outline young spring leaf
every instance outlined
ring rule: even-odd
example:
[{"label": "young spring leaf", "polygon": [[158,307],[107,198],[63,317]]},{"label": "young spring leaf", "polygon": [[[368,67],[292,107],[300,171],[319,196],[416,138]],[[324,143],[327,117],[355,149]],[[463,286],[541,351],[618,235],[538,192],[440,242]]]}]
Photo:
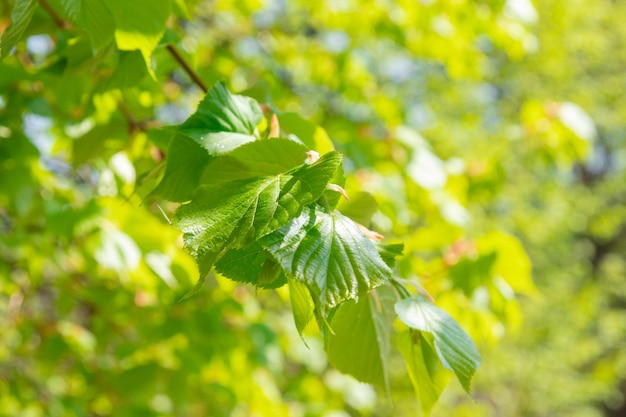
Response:
[{"label": "young spring leaf", "polygon": [[288,281],[290,297],[295,324],[298,331],[301,336],[306,326],[314,316],[314,303],[310,293],[305,284],[294,279],[289,278]]},{"label": "young spring leaf", "polygon": [[468,395],[471,389],[471,380],[480,365],[481,359],[476,347],[472,340],[449,314],[421,297],[414,297],[405,299],[396,303],[395,309],[401,321],[413,329],[432,334],[435,351],[444,368],[452,370]]},{"label": "young spring leaf", "polygon": [[[74,25],[86,31],[91,41],[93,49],[99,49],[110,43],[114,39],[115,26],[115,22],[112,14],[102,0],[63,0],[61,3],[65,12],[72,23]],[[142,57],[141,65],[144,67],[139,71],[145,71],[145,62]]]},{"label": "young spring leaf", "polygon": [[199,187],[191,202],[180,207],[176,212],[174,223],[184,234],[185,246],[195,255],[200,271],[200,279],[196,288],[200,287],[215,262],[229,249],[248,246],[261,237],[277,229],[301,213],[303,207],[318,199],[337,168],[341,163],[341,155],[336,152],[332,152],[325,155],[314,165],[304,165],[285,174],[274,176],[259,177]]},{"label": "young spring leaf", "polygon": [[171,6],[171,2],[167,0],[156,2],[149,0],[135,0],[131,1],[123,0],[106,0],[105,3],[112,15],[115,22],[115,39],[119,49],[128,51],[133,50],[140,50],[144,58],[148,71],[151,71],[150,66],[150,60],[152,53],[158,44],[166,29],[166,22],[170,14]]},{"label": "young spring leaf", "polygon": [[224,181],[279,174],[302,164],[309,149],[305,146],[289,139],[279,138],[259,140],[242,145],[227,154],[220,157],[211,163],[205,170],[201,180],[203,184],[224,182]]},{"label": "young spring leaf", "polygon": [[204,169],[217,156],[225,154],[244,144],[255,141],[254,131],[256,126],[262,119],[262,113],[256,101],[250,98],[231,94],[223,83],[218,83],[210,89],[199,105],[195,113],[188,118],[177,130],[169,146],[166,171],[160,184],[152,193],[172,201],[180,202],[189,200],[198,186]]},{"label": "young spring leaf", "polygon": [[448,383],[451,376],[451,372],[443,367],[437,356],[432,346],[432,335],[428,335],[419,331],[412,330],[408,330],[397,337],[397,346],[405,361],[409,376],[423,411],[425,415],[428,415]]},{"label": "young spring leaf", "polygon": [[360,298],[358,302],[350,301],[341,304],[333,316],[330,324],[334,332],[327,337],[326,348],[330,362],[339,370],[351,375],[360,381],[373,384],[382,385],[389,391],[388,360],[391,348],[390,342],[395,314],[393,306],[396,301],[395,293],[390,286],[385,285],[373,290],[368,296]]},{"label": "young spring leaf", "polygon": [[353,221],[338,213],[329,213],[309,206],[300,216],[271,234],[263,238],[260,242],[282,266],[287,275],[306,284],[310,291],[321,314],[347,300],[356,300],[371,290],[389,281],[392,274],[390,269],[382,260],[374,244],[366,238]]}]

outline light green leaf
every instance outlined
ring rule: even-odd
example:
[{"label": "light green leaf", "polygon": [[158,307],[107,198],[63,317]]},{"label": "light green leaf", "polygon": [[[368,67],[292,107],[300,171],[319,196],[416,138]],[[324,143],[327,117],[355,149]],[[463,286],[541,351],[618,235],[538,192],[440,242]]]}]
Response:
[{"label": "light green leaf", "polygon": [[[430,342],[422,332],[413,330],[409,330],[398,336],[397,346],[405,361],[408,373],[413,386],[424,413],[428,415],[448,383],[451,376],[451,372],[443,368]],[[432,341],[432,336],[428,336]]]},{"label": "light green leaf", "polygon": [[276,138],[253,141],[245,144],[222,156],[210,164],[204,172],[201,182],[205,184],[224,182],[224,181],[270,175],[276,175],[302,164],[306,158],[307,147],[294,141],[287,139]]},{"label": "light green leaf", "polygon": [[310,322],[314,315],[314,302],[308,289],[305,284],[294,279],[288,279],[289,290],[290,294],[290,299],[296,327],[300,335],[302,335],[306,325]]},{"label": "light green leaf", "polygon": [[295,113],[280,113],[278,117],[281,129],[285,131],[289,134],[293,134],[304,143],[307,147],[320,153],[320,154],[332,151],[334,148],[333,144],[325,130],[299,115]]},{"label": "light green leaf", "polygon": [[393,308],[396,298],[394,291],[390,286],[381,286],[374,290],[366,297],[361,298],[358,302],[350,301],[341,304],[334,315],[330,324],[334,332],[327,337],[327,350],[330,362],[340,371],[351,375],[360,381],[385,386],[389,393],[388,360],[391,348],[390,343],[395,313]]},{"label": "light green leaf", "polygon": [[260,242],[282,266],[288,275],[306,284],[313,297],[319,312],[323,314],[329,309],[347,300],[355,300],[391,279],[391,270],[381,259],[373,243],[365,237],[354,222],[337,212],[331,214],[316,208],[307,208],[299,217],[270,235],[263,238]]},{"label": "light green leaf", "polygon": [[22,37],[31,20],[38,5],[38,0],[17,0],[15,3],[11,13],[11,24],[0,38],[0,62],[10,53],[12,49]]},{"label": "light green leaf", "polygon": [[200,271],[199,288],[215,262],[229,249],[249,246],[257,239],[277,229],[301,213],[303,207],[313,202],[319,198],[328,182],[341,162],[341,155],[335,152],[324,155],[316,164],[305,165],[286,174],[240,180],[214,185],[207,185],[199,187],[190,203],[182,206],[176,212],[174,223],[183,232],[186,246],[195,255]]},{"label": "light green leaf", "polygon": [[62,0],[63,7],[71,22],[75,25],[85,30],[90,38],[93,49],[99,49],[112,41],[114,37],[115,26],[115,22],[111,13],[102,0]]},{"label": "light green leaf", "polygon": [[395,309],[401,321],[411,328],[432,334],[435,351],[444,368],[452,370],[465,390],[469,395],[471,388],[471,379],[481,364],[481,358],[473,341],[463,330],[455,320],[447,313],[421,297],[415,297],[402,300],[395,305]]},{"label": "light green leaf", "polygon": [[152,194],[160,196],[171,201],[181,202],[190,200],[200,181],[204,169],[216,156],[225,154],[244,144],[255,141],[254,130],[256,125],[262,118],[262,113],[256,102],[249,98],[241,96],[231,95],[223,83],[217,83],[206,95],[199,105],[195,113],[188,118],[178,129],[168,148],[167,157],[167,167],[162,181]]},{"label": "light green leaf", "polygon": [[157,1],[147,0],[107,0],[105,3],[113,16],[116,24],[115,33],[115,38],[117,45],[120,50],[140,50],[143,56],[149,71],[151,71],[150,66],[150,59],[151,55],[165,31],[166,27],[166,22],[170,14],[171,0],[161,0]]},{"label": "light green leaf", "polygon": [[402,255],[404,247],[404,244],[401,243],[397,244],[384,244],[379,242],[375,242],[376,246],[381,257],[386,264],[391,268],[395,267],[397,257]]},{"label": "light green leaf", "polygon": [[352,190],[347,190],[350,200],[350,201],[343,199],[339,201],[338,210],[340,211],[346,216],[359,223],[365,226],[368,226],[374,213],[378,210],[378,204],[372,195],[366,192],[360,191],[353,192]]}]

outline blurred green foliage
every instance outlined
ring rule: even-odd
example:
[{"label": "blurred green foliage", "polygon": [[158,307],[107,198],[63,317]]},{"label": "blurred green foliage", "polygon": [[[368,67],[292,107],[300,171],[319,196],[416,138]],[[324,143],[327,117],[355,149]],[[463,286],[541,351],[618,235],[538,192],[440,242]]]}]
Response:
[{"label": "blurred green foliage", "polygon": [[198,295],[178,303],[199,276],[194,260],[183,250],[179,233],[167,223],[177,205],[144,200],[164,174],[163,156],[170,137],[157,127],[180,123],[193,112],[203,92],[168,49],[172,44],[207,86],[223,79],[230,89],[257,99],[278,115],[283,130],[309,139],[320,153],[331,149],[328,136],[344,154],[347,192],[358,204],[342,202],[339,208],[392,241],[405,241],[405,256],[397,260],[397,274],[420,285],[476,339],[484,362],[473,383],[474,401],[468,401],[459,384],[451,384],[431,414],[438,416],[618,416],[623,414],[626,391],[626,97],[623,93],[626,62],[626,5],[620,1],[544,0],[324,1],[247,0],[238,2],[194,0],[146,1],[10,0],[0,6],[0,204],[0,416],[152,415],[157,416],[299,416],[414,415],[420,412],[409,380],[400,373],[402,357],[391,359],[391,395],[355,381],[331,367],[313,325],[300,340],[289,309],[289,289],[255,291],[212,274]]}]

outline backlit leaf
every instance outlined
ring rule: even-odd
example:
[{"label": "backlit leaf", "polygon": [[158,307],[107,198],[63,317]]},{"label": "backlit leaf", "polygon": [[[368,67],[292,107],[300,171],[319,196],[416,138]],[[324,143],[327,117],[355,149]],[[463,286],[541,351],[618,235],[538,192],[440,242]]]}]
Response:
[{"label": "backlit leaf", "polygon": [[402,300],[395,305],[395,309],[401,321],[413,329],[432,334],[435,351],[444,368],[452,370],[465,390],[469,394],[471,387],[471,380],[480,365],[481,359],[474,342],[448,313],[421,297],[414,297]]},{"label": "backlit leaf", "polygon": [[438,358],[436,353],[431,345],[432,336],[428,335],[429,340],[426,335],[418,331],[410,330],[398,336],[397,341],[397,346],[405,361],[409,376],[423,411],[428,415],[448,383],[451,376],[451,372],[444,368]]},{"label": "backlit leaf", "polygon": [[395,317],[394,306],[396,299],[395,292],[388,286],[381,286],[371,292],[369,296],[361,298],[358,302],[348,301],[339,306],[330,324],[334,332],[327,337],[327,350],[330,361],[337,369],[351,375],[360,381],[373,384],[384,385],[389,391],[388,360],[391,348],[390,343],[393,321]]}]

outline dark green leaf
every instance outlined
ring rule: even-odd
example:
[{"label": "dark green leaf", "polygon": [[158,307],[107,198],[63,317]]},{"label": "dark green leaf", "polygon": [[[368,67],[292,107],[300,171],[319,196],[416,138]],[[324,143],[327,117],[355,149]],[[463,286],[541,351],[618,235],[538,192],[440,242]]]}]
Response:
[{"label": "dark green leaf", "polygon": [[238,282],[249,283],[262,288],[276,288],[285,284],[286,280],[278,264],[274,262],[259,244],[254,244],[249,247],[229,250],[215,265],[215,269],[221,274],[228,278]]},{"label": "dark green leaf", "polygon": [[161,181],[151,195],[157,195],[171,201],[180,202],[189,200],[198,186],[203,170],[212,158],[200,145],[191,138],[187,136],[177,133],[171,140],[168,150],[167,163],[165,173]]},{"label": "dark green leaf", "polygon": [[465,390],[469,394],[471,387],[471,380],[480,365],[481,359],[476,347],[472,340],[449,314],[421,297],[403,299],[395,305],[395,309],[401,321],[411,328],[432,334],[435,351],[444,368],[452,370]]}]

